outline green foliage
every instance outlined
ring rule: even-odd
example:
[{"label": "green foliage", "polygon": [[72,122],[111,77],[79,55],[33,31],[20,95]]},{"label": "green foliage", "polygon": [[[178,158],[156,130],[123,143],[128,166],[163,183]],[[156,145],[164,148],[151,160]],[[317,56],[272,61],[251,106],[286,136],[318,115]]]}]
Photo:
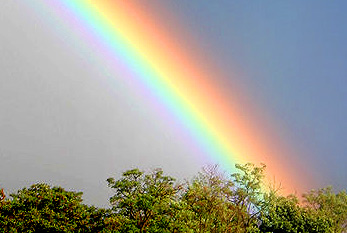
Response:
[{"label": "green foliage", "polygon": [[317,215],[322,216],[329,219],[333,224],[333,232],[347,232],[347,194],[345,190],[342,191],[336,194],[332,191],[332,187],[328,186],[330,187],[322,188],[324,189],[313,190],[308,193],[303,195],[306,205],[307,209],[311,209],[312,211],[316,212]]},{"label": "green foliage", "polygon": [[235,226],[233,226],[235,207],[230,201],[233,196],[233,183],[218,172],[217,167],[213,166],[214,167],[207,167],[193,179],[191,183],[188,184],[188,188],[183,196],[183,200],[186,204],[186,208],[190,216],[190,229],[194,232],[229,232]]},{"label": "green foliage", "polygon": [[261,221],[260,230],[263,232],[274,232],[303,233],[316,233],[331,232],[331,220],[322,216],[318,215],[310,209],[306,209],[300,206],[298,200],[295,196],[291,195],[287,197],[279,196],[273,192],[265,195],[265,200],[262,209]]},{"label": "green foliage", "polygon": [[229,178],[219,172],[217,166],[212,166],[204,168],[188,185],[187,191],[185,193],[182,200],[186,203],[186,208],[190,221],[187,221],[192,232],[259,232],[257,216],[260,204],[261,183],[265,166],[257,167],[251,164],[244,165],[236,165],[236,168],[240,170],[240,173],[235,173]]},{"label": "green foliage", "polygon": [[258,167],[250,163],[242,165],[236,163],[236,168],[240,170],[240,173],[231,174],[234,180],[235,186],[235,196],[232,202],[235,204],[237,213],[238,232],[242,232],[242,229],[246,229],[247,232],[256,232],[258,223],[258,216],[260,212],[263,199],[263,194],[261,189],[264,176],[265,164],[262,164]]},{"label": "green foliage", "polygon": [[175,214],[174,207],[177,200],[176,193],[179,191],[180,187],[174,185],[175,179],[169,176],[164,176],[162,169],[157,169],[150,173],[146,174],[138,169],[135,169],[124,172],[121,179],[117,181],[113,178],[107,179],[109,187],[113,188],[115,191],[115,195],[110,199],[114,212],[122,217],[123,223],[121,227],[121,232],[171,232],[175,227],[173,221],[173,217]]},{"label": "green foliage", "polygon": [[100,221],[104,214],[93,207],[88,207],[82,204],[82,193],[70,192],[64,190],[63,188],[57,187],[52,188],[46,184],[34,184],[29,189],[25,188],[13,194],[11,194],[12,200],[6,200],[2,201],[0,212],[0,224],[2,232],[74,232],[94,232],[100,227]]},{"label": "green foliage", "polygon": [[331,187],[321,189],[312,191],[303,195],[305,205],[301,205],[296,197],[292,195],[285,197],[277,195],[275,192],[271,192],[265,195],[265,200],[261,210],[262,212],[260,229],[264,232],[315,232],[319,233],[328,232],[332,232],[336,233],[341,232],[346,232],[347,214],[347,198],[346,191],[342,191],[337,194],[333,193]]},{"label": "green foliage", "polygon": [[35,184],[28,188],[24,188],[6,198],[4,191],[0,188],[0,232],[72,232],[157,233],[176,233],[180,232],[189,233],[239,233],[248,232],[299,233],[347,232],[347,195],[345,190],[335,194],[331,187],[311,191],[303,195],[303,202],[299,202],[297,197],[293,195],[285,197],[280,195],[275,191],[264,192],[262,182],[264,175],[265,165],[257,166],[249,163],[244,165],[235,165],[239,172],[228,176],[218,170],[217,166],[206,167],[191,180],[183,185],[176,184],[173,177],[165,176],[162,170],[158,169],[145,173],[136,168],[123,173],[120,179],[111,178],[107,179],[109,187],[116,192],[110,199],[111,209],[100,209],[82,204],[82,193],[78,192],[67,191],[60,187],[52,187],[46,184]]},{"label": "green foliage", "polygon": [[238,199],[235,201],[247,207],[247,210],[250,211],[253,203],[253,205],[257,205],[262,194],[261,188],[264,176],[264,171],[267,165],[263,164],[259,167],[258,167],[250,163],[243,165],[237,164],[234,166],[242,172],[233,174],[232,175],[237,188],[236,192]]}]

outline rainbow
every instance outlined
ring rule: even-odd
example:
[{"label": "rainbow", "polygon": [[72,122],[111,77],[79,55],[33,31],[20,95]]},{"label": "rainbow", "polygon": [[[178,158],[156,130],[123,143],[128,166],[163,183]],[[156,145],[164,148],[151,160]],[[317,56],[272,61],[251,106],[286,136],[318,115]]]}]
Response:
[{"label": "rainbow", "polygon": [[263,161],[267,166],[267,176],[270,181],[274,178],[289,190],[303,190],[308,183],[303,178],[304,174],[294,170],[295,164],[291,159],[290,154],[295,152],[279,143],[271,133],[277,130],[272,128],[254,112],[244,110],[245,106],[250,109],[257,109],[257,104],[253,102],[252,106],[246,106],[237,101],[241,98],[238,94],[228,93],[217,80],[216,76],[225,75],[218,71],[206,68],[213,66],[189,51],[187,44],[182,43],[183,39],[177,29],[167,29],[164,24],[160,23],[163,19],[159,19],[143,6],[140,1],[122,0],[59,0],[46,2],[58,12],[64,12],[64,17],[82,31],[83,38],[96,48],[102,48],[97,53],[103,50],[103,54],[114,61],[114,69],[127,70],[122,72],[132,77],[144,88],[149,91],[176,120],[212,160],[220,164],[226,169],[233,171],[235,163],[243,163],[250,162],[258,164]]}]

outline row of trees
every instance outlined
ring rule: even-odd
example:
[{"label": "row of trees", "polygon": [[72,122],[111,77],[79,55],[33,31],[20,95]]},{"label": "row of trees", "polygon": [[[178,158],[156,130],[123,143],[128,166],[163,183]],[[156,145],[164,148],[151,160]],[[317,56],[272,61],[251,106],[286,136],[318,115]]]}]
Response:
[{"label": "row of trees", "polygon": [[97,208],[83,204],[82,199],[82,193],[67,191],[60,187],[51,187],[46,184],[35,184],[28,188],[24,188],[6,198],[2,189],[0,193],[0,232],[152,232],[188,232],[211,233],[234,232],[347,232],[347,195],[345,190],[335,194],[331,187],[311,191],[303,195],[303,201],[299,202],[296,196],[282,196],[275,190],[263,191],[262,183],[265,165],[257,167],[252,164],[236,165],[239,172],[228,176],[220,172],[217,166],[206,167],[191,180],[184,183],[177,183],[173,177],[165,175],[160,168],[147,173],[136,169],[129,170],[123,173],[121,179],[107,178],[108,186],[116,192],[110,199],[111,208],[107,209]]}]

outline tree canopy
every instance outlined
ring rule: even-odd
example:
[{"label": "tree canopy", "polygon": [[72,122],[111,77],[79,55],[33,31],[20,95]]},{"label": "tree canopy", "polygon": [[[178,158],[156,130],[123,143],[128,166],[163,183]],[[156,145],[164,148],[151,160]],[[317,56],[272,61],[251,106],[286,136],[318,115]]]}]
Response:
[{"label": "tree canopy", "polygon": [[188,233],[267,232],[286,232],[290,233],[309,232],[347,232],[347,194],[345,190],[335,193],[332,187],[328,187],[316,190],[312,190],[302,195],[302,202],[296,195],[282,196],[275,190],[265,191],[262,187],[265,165],[258,166],[249,163],[243,165],[237,164],[238,173],[232,174],[227,174],[220,171],[217,166],[206,166],[193,178],[182,183],[178,183],[175,178],[164,174],[163,169],[155,169],[149,172],[144,172],[137,168],[125,171],[119,179],[112,177],[107,179],[108,185],[114,192],[110,199],[110,208],[104,209],[83,204],[82,192],[68,191],[61,187],[53,187],[44,183],[39,183],[19,190],[6,197],[4,190],[0,188],[0,232],[118,232],[147,233],[184,232]]}]

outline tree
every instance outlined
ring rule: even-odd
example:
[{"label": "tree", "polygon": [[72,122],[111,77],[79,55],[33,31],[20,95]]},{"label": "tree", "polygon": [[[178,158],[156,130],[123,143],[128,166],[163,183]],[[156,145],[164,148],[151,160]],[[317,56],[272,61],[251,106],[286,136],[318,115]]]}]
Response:
[{"label": "tree", "polygon": [[330,219],[333,225],[333,232],[347,232],[347,194],[345,190],[341,191],[336,194],[333,191],[331,186],[316,190],[312,190],[308,193],[303,195],[306,206],[307,209],[311,209],[313,211],[318,215],[323,216]]},{"label": "tree", "polygon": [[113,177],[106,180],[108,181],[108,186],[115,190],[115,195],[110,198],[110,202],[113,207],[113,211],[120,216],[123,222],[121,229],[122,232],[176,232],[173,220],[175,214],[174,207],[178,200],[176,194],[179,191],[180,187],[174,185],[175,179],[169,176],[164,176],[162,169],[157,169],[148,174],[146,174],[138,169],[132,169],[123,173],[121,179],[116,181]]},{"label": "tree", "polygon": [[271,192],[265,195],[264,202],[262,206],[260,219],[261,223],[260,228],[261,232],[267,232],[280,233],[284,232],[289,233],[317,233],[334,232],[332,229],[332,223],[331,219],[324,215],[321,215],[314,211],[310,208],[305,208],[299,205],[299,202],[297,197],[293,195],[290,195],[286,197],[280,196],[273,192]]},{"label": "tree", "polygon": [[187,190],[183,196],[183,200],[186,204],[186,208],[190,213],[190,222],[188,222],[193,232],[233,232],[233,221],[235,217],[234,205],[229,201],[233,195],[232,189],[234,184],[218,171],[218,165],[205,167],[196,177],[193,178],[192,182],[188,184]]},{"label": "tree", "polygon": [[237,163],[235,166],[240,172],[232,174],[233,181],[235,185],[235,194],[232,201],[236,205],[237,216],[237,220],[238,232],[258,232],[258,217],[260,213],[263,199],[262,183],[263,181],[266,165],[264,164],[257,166],[251,163],[247,163],[243,165]]},{"label": "tree", "polygon": [[60,187],[51,187],[46,184],[35,184],[28,188],[24,188],[10,195],[12,199],[3,201],[0,210],[0,220],[1,232],[93,232],[102,230],[103,226],[103,212],[93,207],[88,207],[82,204],[82,193],[71,192],[67,191]]},{"label": "tree", "polygon": [[218,166],[212,166],[204,168],[192,181],[188,186],[186,193],[182,198],[187,204],[188,210],[192,212],[193,220],[192,226],[195,232],[258,232],[258,216],[261,200],[261,184],[263,177],[263,173],[265,165],[258,167],[252,164],[245,165],[236,165],[236,168],[241,172],[232,174],[231,178],[227,178],[224,174],[218,171]]},{"label": "tree", "polygon": [[219,171],[218,166],[207,166],[191,180],[182,185],[177,184],[174,178],[165,175],[161,169],[155,169],[148,173],[135,169],[129,170],[123,173],[120,179],[111,178],[107,179],[109,187],[116,192],[110,199],[112,209],[100,209],[82,204],[82,192],[67,191],[60,187],[52,187],[46,184],[36,184],[13,193],[7,198],[4,191],[0,188],[0,232],[108,232],[121,233],[125,232],[138,233],[146,232],[151,233],[176,233],[180,232],[189,233],[227,233],[231,232],[242,233],[248,232],[299,233],[347,232],[347,194],[345,190],[335,193],[331,187],[311,191],[303,195],[303,202],[299,202],[298,198],[294,195],[282,196],[274,188],[266,193],[263,187],[262,182],[265,165],[258,166],[249,163],[242,165],[235,165],[239,172],[229,176]]}]

